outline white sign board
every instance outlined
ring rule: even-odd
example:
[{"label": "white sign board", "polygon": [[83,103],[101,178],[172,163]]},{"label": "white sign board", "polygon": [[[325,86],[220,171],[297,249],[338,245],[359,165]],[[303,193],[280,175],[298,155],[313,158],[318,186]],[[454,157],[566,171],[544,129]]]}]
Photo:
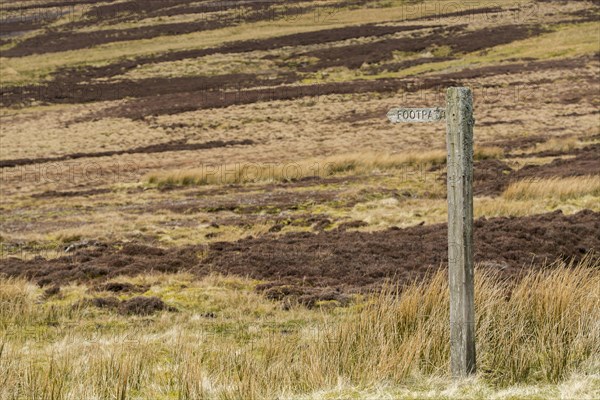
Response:
[{"label": "white sign board", "polygon": [[443,120],[445,117],[445,109],[441,108],[393,108],[388,112],[387,116],[391,123],[410,122],[422,123],[431,122],[437,122]]}]

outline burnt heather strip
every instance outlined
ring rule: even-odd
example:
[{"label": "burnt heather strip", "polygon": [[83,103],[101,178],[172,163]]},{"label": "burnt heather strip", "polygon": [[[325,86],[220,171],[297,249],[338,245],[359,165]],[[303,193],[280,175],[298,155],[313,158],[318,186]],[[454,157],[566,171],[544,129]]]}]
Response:
[{"label": "burnt heather strip", "polygon": [[444,29],[440,28],[434,30],[432,34],[421,37],[412,37],[384,40],[372,43],[362,43],[302,53],[303,56],[317,57],[319,61],[298,70],[314,72],[326,68],[343,66],[353,69],[359,68],[364,64],[373,64],[392,59],[394,52],[420,53],[435,46],[449,46],[453,52],[469,53],[531,37],[547,32],[548,30],[540,26],[512,25],[481,29],[460,34],[466,26],[462,25]]},{"label": "burnt heather strip", "polygon": [[328,29],[312,32],[306,32],[259,40],[255,39],[228,43],[217,47],[203,49],[174,51],[163,54],[139,57],[132,60],[126,60],[100,67],[66,68],[58,71],[54,76],[55,81],[67,80],[72,81],[83,81],[114,76],[123,74],[130,70],[146,64],[177,61],[202,57],[215,54],[222,54],[241,53],[255,51],[266,51],[288,46],[301,46],[341,41],[354,38],[367,37],[378,37],[401,32],[441,27],[437,25],[433,26],[423,25],[395,26],[382,26],[374,24],[365,24],[356,26]]},{"label": "burnt heather strip", "polygon": [[[81,49],[114,42],[147,39],[167,35],[177,35],[218,29],[239,24],[296,17],[316,10],[317,6],[312,5],[304,7],[296,6],[290,7],[290,3],[302,2],[298,0],[287,2],[284,8],[275,8],[276,2],[245,2],[243,8],[235,2],[219,2],[191,5],[183,1],[154,1],[132,1],[95,7],[76,21],[57,29],[51,28],[44,33],[20,42],[14,47],[3,52],[4,57],[18,57],[30,55]],[[198,20],[191,22],[179,22],[124,29],[110,29],[90,31],[76,31],[76,29],[103,23],[133,22],[152,17],[169,17],[187,14],[194,14],[198,16]],[[223,15],[218,12],[229,10],[233,12]]]},{"label": "burnt heather strip", "polygon": [[188,143],[182,140],[163,143],[123,150],[106,151],[100,152],[76,153],[68,154],[63,156],[31,159],[26,159],[0,160],[0,168],[4,168],[43,163],[64,161],[73,159],[88,158],[107,157],[126,154],[157,153],[176,151],[190,151],[224,147],[238,145],[251,145],[255,143],[251,140],[245,139],[243,140],[221,141],[221,140],[198,143]]},{"label": "burnt heather strip", "polygon": [[100,82],[86,83],[64,80],[52,81],[44,85],[32,85],[0,87],[0,106],[15,106],[37,102],[66,104],[74,104],[100,101],[117,100],[129,97],[136,98],[186,92],[211,92],[223,90],[237,90],[259,86],[268,87],[296,82],[298,78],[295,73],[282,73],[276,76],[248,74],[228,74],[212,76],[175,77],[167,78],[152,78],[137,80],[125,80],[113,82]]},{"label": "burnt heather strip", "polygon": [[[216,273],[246,276],[271,282],[281,282],[297,288],[326,287],[335,288],[343,292],[360,291],[378,287],[389,277],[403,284],[447,264],[447,224],[436,224],[374,232],[352,232],[341,230],[323,231],[319,233],[291,233],[281,236],[266,235],[233,242],[220,242],[205,246],[194,246],[166,249],[131,243],[118,243],[77,250],[75,254],[55,259],[34,258],[27,260],[4,258],[0,260],[0,273],[10,277],[24,277],[43,285],[60,285],[72,282],[100,282],[112,277],[157,272],[174,273],[186,270],[200,276]],[[600,213],[585,210],[573,215],[564,215],[560,212],[517,218],[480,219],[475,222],[474,231],[475,261],[507,277],[515,277],[531,268],[538,267],[545,261],[580,259],[586,254],[600,249]],[[202,258],[197,257],[201,253],[207,255]]]}]

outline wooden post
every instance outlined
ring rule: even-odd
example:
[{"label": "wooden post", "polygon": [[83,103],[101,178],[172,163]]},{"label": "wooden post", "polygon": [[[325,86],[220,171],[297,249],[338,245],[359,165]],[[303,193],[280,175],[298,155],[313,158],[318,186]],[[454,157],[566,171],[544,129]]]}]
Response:
[{"label": "wooden post", "polygon": [[448,251],[450,302],[450,332],[451,350],[450,361],[452,376],[459,378],[475,372],[476,367],[475,336],[473,248],[473,195],[472,191],[473,171],[473,103],[471,89],[451,86],[447,91],[446,121],[447,125],[447,149],[448,153],[447,166],[448,212]]},{"label": "wooden post", "polygon": [[448,251],[450,302],[450,342],[451,352],[450,356],[451,372],[455,378],[462,378],[476,371],[475,333],[473,249],[473,194],[472,190],[473,174],[473,102],[471,89],[456,87],[447,89],[447,109],[433,108],[392,108],[387,115],[391,123],[408,123],[436,122],[446,119],[447,129],[447,147],[448,153],[447,170],[448,210]]}]

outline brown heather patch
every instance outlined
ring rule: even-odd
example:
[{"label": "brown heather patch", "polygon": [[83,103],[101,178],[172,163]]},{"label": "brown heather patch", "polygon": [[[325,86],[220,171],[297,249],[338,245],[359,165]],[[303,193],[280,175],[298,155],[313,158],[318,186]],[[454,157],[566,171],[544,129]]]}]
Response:
[{"label": "brown heather patch", "polygon": [[[71,282],[101,282],[120,275],[135,275],[154,271],[172,273],[186,271],[202,276],[214,272],[244,276],[262,280],[284,282],[288,285],[338,288],[350,292],[380,285],[387,277],[403,283],[425,275],[428,271],[435,270],[446,263],[447,229],[445,223],[374,232],[359,232],[342,229],[323,231],[319,233],[291,233],[276,237],[268,235],[231,242],[218,242],[209,245],[164,249],[131,243],[119,248],[113,245],[79,250],[72,255],[54,259],[39,258],[28,260],[9,258],[0,261],[0,273],[15,277],[25,277],[42,285],[59,285]],[[475,222],[475,260],[508,277],[517,276],[536,264],[559,257],[580,259],[584,254],[600,248],[600,238],[595,234],[600,228],[599,214],[591,211],[583,211],[573,215],[564,215],[560,212],[527,217],[480,219]]]},{"label": "brown heather patch", "polygon": [[0,168],[6,168],[26,165],[48,163],[84,158],[108,157],[125,154],[144,154],[181,151],[200,150],[231,146],[246,145],[251,145],[255,143],[247,139],[236,141],[214,141],[203,143],[190,143],[180,140],[166,143],[150,145],[131,149],[106,151],[102,152],[80,153],[68,154],[63,156],[48,158],[4,160],[0,161]]}]

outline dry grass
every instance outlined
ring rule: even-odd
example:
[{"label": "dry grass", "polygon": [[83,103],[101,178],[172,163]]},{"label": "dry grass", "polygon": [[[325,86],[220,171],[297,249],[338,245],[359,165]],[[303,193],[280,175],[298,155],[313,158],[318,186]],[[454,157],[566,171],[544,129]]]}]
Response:
[{"label": "dry grass", "polygon": [[591,210],[596,212],[600,212],[600,197],[588,196],[581,198],[574,198],[566,200],[562,200],[550,198],[533,198],[526,200],[509,200],[502,197],[490,198],[491,197],[476,198],[474,208],[475,218],[486,217],[486,218],[497,217],[519,217],[545,213],[560,210],[565,214],[573,214],[583,210]]},{"label": "dry grass", "polygon": [[[404,167],[417,165],[425,168],[444,164],[446,160],[446,152],[441,149],[421,152],[410,152],[390,154],[368,153],[370,152],[338,155],[323,158],[276,164],[258,163],[241,163],[230,165],[210,165],[197,169],[171,171],[152,173],[146,176],[146,182],[151,185],[164,186],[210,185],[291,181],[314,177],[326,177],[351,174],[356,175],[362,175],[394,170]],[[503,154],[502,149],[493,147],[475,149],[475,159],[500,158]]]},{"label": "dry grass", "polygon": [[321,159],[305,160],[299,162],[281,163],[275,165],[258,163],[243,163],[231,165],[225,165],[189,170],[180,170],[169,172],[150,174],[147,178],[148,183],[160,186],[187,185],[226,184],[280,181],[290,181],[313,177],[326,177],[345,174],[359,174],[370,173],[376,170],[390,170],[406,165],[421,163],[435,165],[443,163],[445,159],[445,152],[441,150],[428,152],[380,155],[373,153],[361,153],[333,156]]},{"label": "dry grass", "polygon": [[575,137],[568,137],[564,138],[552,138],[546,142],[540,143],[534,146],[531,152],[540,152],[551,151],[562,152],[566,153],[571,151],[578,147],[580,143]]},{"label": "dry grass", "polygon": [[506,199],[511,200],[524,200],[546,198],[550,198],[562,200],[572,199],[587,196],[592,196],[596,197],[600,196],[600,176],[584,176],[580,177],[535,179],[522,180],[511,184],[505,191],[502,196]]},{"label": "dry grass", "polygon": [[[448,290],[446,273],[442,270],[426,281],[404,287],[401,296],[393,286],[348,308],[313,311],[296,306],[287,312],[253,292],[254,282],[232,278],[210,277],[197,282],[187,275],[163,275],[121,279],[151,286],[145,294],[158,296],[181,310],[178,314],[165,312],[149,317],[128,317],[82,305],[81,298],[90,296],[84,286],[63,287],[61,299],[43,299],[40,289],[23,280],[0,280],[0,399],[40,398],[49,399],[151,398],[155,399],[242,398],[323,398],[327,392],[342,397],[371,393],[383,398],[419,398],[423,397],[472,398],[514,398],[515,393],[523,393],[523,385],[534,385],[535,398],[556,398],[568,382],[577,382],[577,398],[593,398],[598,380],[600,285],[599,260],[590,256],[577,265],[556,264],[530,273],[514,285],[478,269],[476,279],[477,339],[479,370],[477,377],[456,387],[448,380]],[[205,312],[217,313],[215,319],[201,317]]]},{"label": "dry grass", "polygon": [[269,73],[276,76],[281,70],[273,60],[268,60],[262,57],[270,53],[265,51],[250,52],[235,54],[218,54],[206,56],[199,59],[186,59],[175,61],[143,65],[120,76],[110,78],[115,80],[122,79],[143,79],[159,77],[205,76],[229,74],[241,73],[252,74],[262,74]]},{"label": "dry grass", "polygon": [[[566,376],[566,368],[573,359],[573,348],[588,349],[580,354],[582,363],[594,351],[600,327],[597,323],[600,288],[597,271],[580,267],[573,270],[563,268],[529,274],[513,288],[508,298],[509,289],[492,275],[480,272],[476,286],[477,330],[480,369],[489,379],[506,384],[532,379],[555,382]],[[440,271],[430,282],[406,288],[400,297],[384,291],[377,300],[346,324],[342,324],[335,334],[336,343],[346,343],[348,353],[341,355],[355,362],[338,367],[354,380],[375,381],[384,377],[397,381],[401,380],[417,370],[425,374],[444,374],[448,365],[448,293],[446,273]],[[350,349],[370,349],[356,355],[350,354]],[[589,335],[579,332],[580,324],[585,325]],[[500,321],[511,321],[508,326]],[[323,350],[329,356],[333,353]]]},{"label": "dry grass", "polygon": [[[358,230],[370,231],[386,229],[390,227],[399,227],[404,228],[413,226],[423,222],[427,224],[442,223],[447,222],[447,200],[443,198],[446,190],[444,186],[437,187],[428,186],[427,191],[431,198],[424,198],[421,194],[418,198],[401,201],[392,197],[358,204],[346,212],[327,209],[328,214],[367,222],[369,226]],[[600,197],[587,195],[579,198],[575,197],[561,200],[557,198],[532,198],[520,200],[501,197],[478,197],[474,199],[474,208],[475,218],[514,217],[521,217],[547,213],[560,210],[567,215],[573,214],[585,209],[600,212]]]}]

